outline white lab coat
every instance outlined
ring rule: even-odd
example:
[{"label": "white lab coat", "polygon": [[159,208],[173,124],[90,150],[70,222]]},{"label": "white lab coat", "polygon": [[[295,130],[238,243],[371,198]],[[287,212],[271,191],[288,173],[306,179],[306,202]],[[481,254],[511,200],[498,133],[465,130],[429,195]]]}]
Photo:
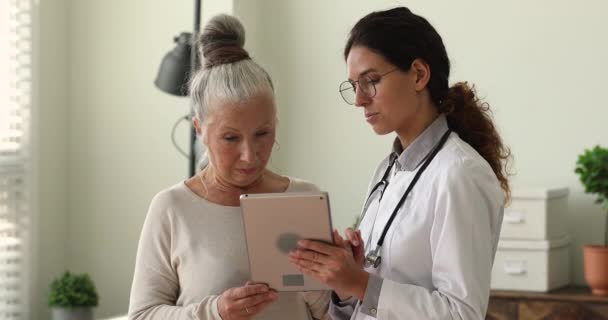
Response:
[{"label": "white lab coat", "polygon": [[[456,133],[452,133],[442,148],[424,172],[399,211],[388,232],[381,250],[382,262],[378,269],[372,267],[365,269],[372,274],[364,300],[358,303],[351,318],[356,320],[371,319],[484,319],[489,298],[491,270],[496,250],[503,214],[504,196],[497,178],[487,162],[469,145],[460,139]],[[441,116],[418,137],[398,158],[381,202],[375,194],[360,225],[361,232],[367,252],[373,250],[393,210],[417,171],[423,159],[447,129],[447,121]],[[370,186],[379,181],[388,165],[388,156],[377,169]]]}]

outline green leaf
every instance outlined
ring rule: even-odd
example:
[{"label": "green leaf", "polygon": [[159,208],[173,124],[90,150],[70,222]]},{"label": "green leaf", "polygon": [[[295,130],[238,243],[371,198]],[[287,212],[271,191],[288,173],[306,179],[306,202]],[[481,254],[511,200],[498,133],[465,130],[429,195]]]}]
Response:
[{"label": "green leaf", "polygon": [[[588,149],[578,156],[574,172],[578,175],[580,180],[584,187],[585,192],[596,195],[595,203],[601,204],[602,208],[608,212],[608,149],[596,146],[592,149]],[[605,245],[608,246],[608,215],[607,217],[606,224]]]},{"label": "green leaf", "polygon": [[88,274],[75,275],[66,270],[63,276],[53,281],[50,286],[50,290],[48,300],[49,306],[54,307],[94,307],[98,305],[98,295],[93,282]]}]

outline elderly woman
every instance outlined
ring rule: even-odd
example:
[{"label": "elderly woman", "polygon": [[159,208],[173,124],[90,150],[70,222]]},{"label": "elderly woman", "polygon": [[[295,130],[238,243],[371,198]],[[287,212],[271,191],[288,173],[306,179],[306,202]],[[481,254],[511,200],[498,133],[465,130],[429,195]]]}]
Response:
[{"label": "elderly woman", "polygon": [[311,319],[321,319],[327,316],[329,292],[276,292],[264,285],[249,282],[248,261],[239,198],[244,193],[291,192],[318,190],[312,183],[276,174],[266,168],[275,140],[277,119],[273,88],[269,75],[249,57],[244,48],[244,30],[237,18],[219,14],[208,23],[200,39],[204,67],[194,75],[190,89],[196,113],[193,123],[208,152],[208,164],[200,173],[157,194],[152,201],[143,228],[139,244],[129,307],[129,319]]}]

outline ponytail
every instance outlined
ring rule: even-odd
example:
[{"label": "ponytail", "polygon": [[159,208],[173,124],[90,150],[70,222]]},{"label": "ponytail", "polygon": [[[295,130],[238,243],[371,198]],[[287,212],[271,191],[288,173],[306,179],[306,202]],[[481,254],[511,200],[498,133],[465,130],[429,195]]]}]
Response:
[{"label": "ponytail", "polygon": [[507,168],[511,159],[511,153],[509,148],[504,145],[501,138],[496,129],[491,117],[491,113],[488,103],[480,101],[475,92],[474,86],[469,86],[467,82],[459,82],[449,88],[447,94],[440,104],[439,111],[446,115],[449,128],[456,132],[461,138],[475,149],[489,164],[497,177],[506,196],[506,202],[510,201],[510,189],[508,179],[509,172]]}]

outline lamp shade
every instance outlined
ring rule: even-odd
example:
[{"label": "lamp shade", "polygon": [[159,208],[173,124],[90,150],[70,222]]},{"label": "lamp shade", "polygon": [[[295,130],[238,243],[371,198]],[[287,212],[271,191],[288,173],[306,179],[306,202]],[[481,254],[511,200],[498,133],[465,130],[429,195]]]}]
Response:
[{"label": "lamp shade", "polygon": [[192,33],[185,33],[185,32],[174,38],[176,45],[174,49],[165,55],[163,59],[155,81],[155,85],[164,92],[178,96],[188,96],[188,85],[191,69],[191,43]]}]

